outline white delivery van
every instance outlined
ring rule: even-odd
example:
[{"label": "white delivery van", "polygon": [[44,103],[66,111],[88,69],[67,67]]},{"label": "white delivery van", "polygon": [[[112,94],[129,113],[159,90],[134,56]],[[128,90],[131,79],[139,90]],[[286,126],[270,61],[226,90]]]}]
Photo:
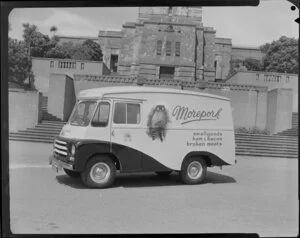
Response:
[{"label": "white delivery van", "polygon": [[80,176],[86,186],[102,188],[110,186],[114,181],[117,170],[121,173],[149,171],[153,171],[162,176],[166,176],[176,170],[185,184],[197,184],[203,182],[205,178],[207,167],[229,165],[236,163],[235,156],[235,141],[231,107],[229,98],[204,93],[166,88],[158,88],[138,86],[124,86],[122,87],[106,87],[81,91],[78,96],[77,101],[69,120],[62,129],[59,136],[54,141],[53,154],[49,159],[53,169],[57,171],[63,168],[68,175],[73,177]]}]

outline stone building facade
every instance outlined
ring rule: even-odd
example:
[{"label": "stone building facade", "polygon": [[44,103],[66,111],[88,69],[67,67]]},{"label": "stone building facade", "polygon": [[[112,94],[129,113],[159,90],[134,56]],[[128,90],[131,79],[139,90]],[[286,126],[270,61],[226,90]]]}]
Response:
[{"label": "stone building facade", "polygon": [[[111,71],[121,75],[125,75],[138,76],[149,79],[172,78],[177,80],[190,81],[201,80],[210,81],[223,80],[227,78],[230,70],[230,63],[231,59],[239,59],[243,60],[247,58],[262,59],[262,54],[258,48],[242,47],[233,46],[230,38],[217,38],[215,30],[211,27],[204,26],[202,22],[202,7],[140,7],[137,22],[125,22],[119,31],[111,31],[99,30],[98,41],[103,51],[103,61]],[[78,44],[82,41],[84,37],[78,37]],[[61,37],[61,40],[68,41],[68,37]],[[70,37],[71,41],[76,42],[76,38]]]}]

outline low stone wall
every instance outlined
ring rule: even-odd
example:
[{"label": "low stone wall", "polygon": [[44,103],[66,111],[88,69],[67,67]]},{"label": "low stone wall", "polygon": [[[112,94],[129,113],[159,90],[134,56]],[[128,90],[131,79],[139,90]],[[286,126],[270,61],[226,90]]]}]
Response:
[{"label": "low stone wall", "polygon": [[48,112],[51,114],[64,121],[67,121],[72,111],[73,106],[75,105],[76,99],[73,78],[67,75],[61,74],[51,74],[50,76],[50,80],[48,96]]},{"label": "low stone wall", "polygon": [[[191,81],[190,82],[173,79],[166,79],[162,80],[156,79],[143,79],[135,77],[127,76],[110,75],[106,76],[86,75],[75,75],[74,80],[70,80],[69,85],[67,88],[72,91],[74,86],[74,95],[77,96],[80,91],[87,89],[115,86],[120,86],[139,85],[155,87],[164,87],[189,90],[194,91],[205,92],[222,96],[227,97],[231,99],[232,112],[235,128],[244,127],[249,129],[256,128],[263,130],[267,129],[267,118],[275,117],[277,118],[281,116],[277,111],[282,112],[284,105],[289,105],[291,99],[286,93],[276,96],[276,100],[270,95],[268,95],[267,87],[263,87],[250,85],[242,85],[222,83]],[[56,94],[55,99],[57,102],[62,100],[66,89],[62,89],[58,84],[52,92]],[[286,116],[287,120],[280,120],[280,129],[289,129],[291,122],[287,121],[291,118],[292,113],[288,111],[284,111],[291,116]],[[272,103],[277,105],[276,114],[268,109]],[[71,107],[72,103],[68,103],[64,108],[60,108],[60,114],[63,114],[67,107]],[[280,95],[280,105],[275,103],[275,102]],[[269,132],[274,133],[279,129],[273,130],[273,129]],[[49,97],[49,106],[51,107],[51,100]],[[54,79],[53,83],[55,82],[60,82]],[[59,117],[58,113],[54,114]],[[68,109],[70,112],[71,108]]]},{"label": "low stone wall", "polygon": [[275,89],[268,92],[267,116],[267,129],[273,134],[292,128],[292,116],[293,104],[292,106],[293,98],[293,93],[292,89]]},{"label": "low stone wall", "polygon": [[40,122],[42,118],[42,94],[36,91],[28,91],[20,89],[9,89],[9,115],[8,119],[9,123],[9,131],[14,132],[20,130],[24,130],[28,128],[36,126]]}]

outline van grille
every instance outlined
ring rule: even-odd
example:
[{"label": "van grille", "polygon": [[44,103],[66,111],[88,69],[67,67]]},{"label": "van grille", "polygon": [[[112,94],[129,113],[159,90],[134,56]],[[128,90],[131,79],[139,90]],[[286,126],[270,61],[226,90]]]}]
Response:
[{"label": "van grille", "polygon": [[58,140],[55,140],[54,145],[54,152],[57,154],[61,156],[65,156],[66,157],[68,153],[67,144],[66,142]]}]

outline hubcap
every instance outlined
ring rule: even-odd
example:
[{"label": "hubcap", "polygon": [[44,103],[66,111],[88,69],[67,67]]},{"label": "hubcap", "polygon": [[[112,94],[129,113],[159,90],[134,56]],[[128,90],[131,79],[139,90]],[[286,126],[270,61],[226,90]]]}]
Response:
[{"label": "hubcap", "polygon": [[109,178],[111,172],[109,166],[105,163],[100,162],[93,165],[90,171],[90,176],[92,180],[96,183],[102,183],[106,182]]},{"label": "hubcap", "polygon": [[200,178],[203,170],[201,165],[200,162],[196,161],[194,161],[190,163],[187,170],[188,174],[189,177],[193,179],[197,179]]}]

